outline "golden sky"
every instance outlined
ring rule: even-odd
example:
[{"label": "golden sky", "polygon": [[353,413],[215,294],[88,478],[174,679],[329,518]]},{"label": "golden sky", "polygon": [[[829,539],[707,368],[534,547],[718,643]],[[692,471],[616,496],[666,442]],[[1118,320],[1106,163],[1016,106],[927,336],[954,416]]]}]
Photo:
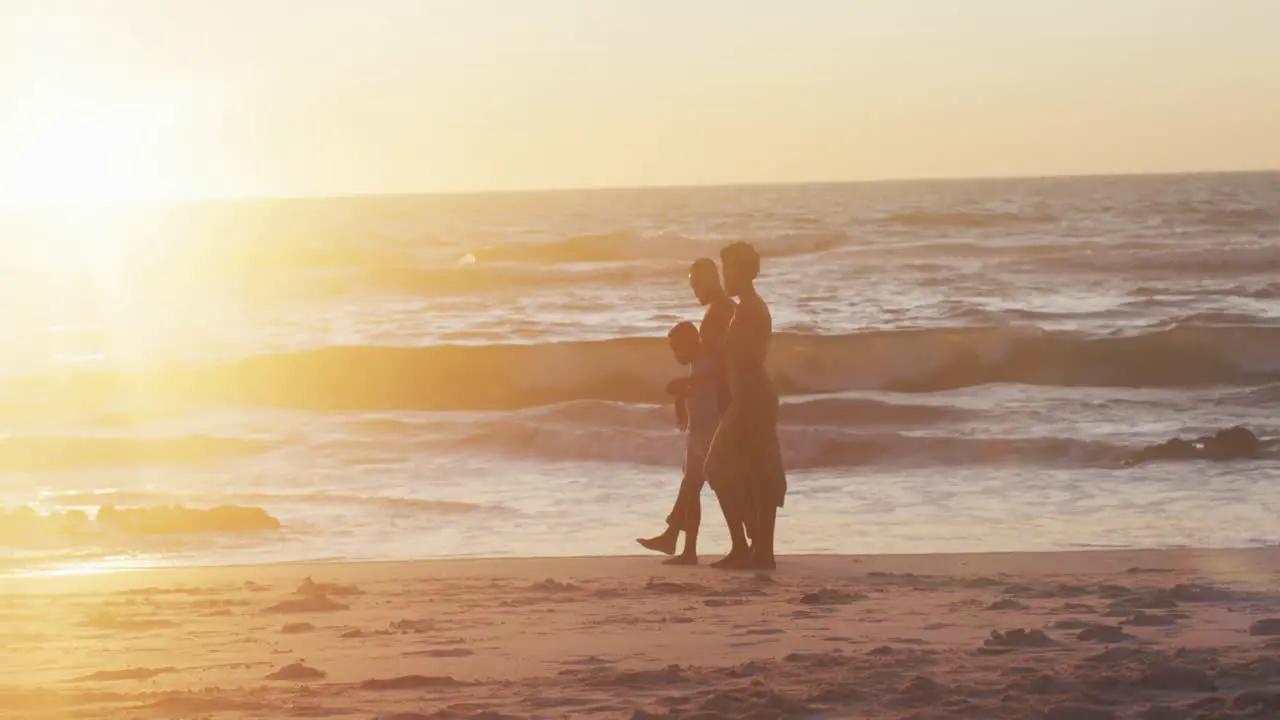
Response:
[{"label": "golden sky", "polygon": [[1254,0],[0,0],[0,203],[239,195],[289,195],[973,176],[1036,175],[1280,168],[1280,1]]}]

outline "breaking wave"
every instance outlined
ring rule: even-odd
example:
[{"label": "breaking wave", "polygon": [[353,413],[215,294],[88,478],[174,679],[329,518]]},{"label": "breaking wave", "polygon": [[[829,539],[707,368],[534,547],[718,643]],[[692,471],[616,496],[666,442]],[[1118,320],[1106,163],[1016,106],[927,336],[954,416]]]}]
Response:
[{"label": "breaking wave", "polygon": [[917,211],[892,214],[879,219],[879,224],[938,230],[950,228],[961,229],[997,228],[1011,225],[1042,224],[1058,221],[1057,216],[1045,213],[1000,212],[996,211],[951,211],[943,212]]},{"label": "breaking wave", "polygon": [[[471,253],[479,263],[491,261],[537,264],[617,262],[639,260],[674,260],[689,262],[700,256],[715,257],[727,241],[697,239],[669,234],[648,236],[629,231],[576,236],[561,240],[538,243],[510,243],[488,246]],[[762,255],[769,257],[782,257],[815,253],[835,248],[850,242],[850,236],[842,232],[793,232],[762,238],[748,238]]]},{"label": "breaking wave", "polygon": [[[865,466],[917,467],[1016,464],[1117,467],[1132,449],[1118,445],[1060,437],[1030,438],[968,437],[937,435],[922,435],[896,431],[854,432],[836,428],[782,426],[778,432],[788,470],[805,470]],[[486,455],[495,454],[548,461],[612,462],[679,467],[682,459],[683,445],[671,432],[645,432],[613,427],[556,425],[507,419],[483,426],[449,444],[449,449]]]},{"label": "breaking wave", "polygon": [[[147,387],[150,402],[174,405],[241,405],[339,412],[366,410],[511,410],[583,400],[665,403],[665,383],[680,373],[662,338],[621,338],[612,340],[476,346],[440,345],[421,347],[352,346],[256,356],[222,363],[165,365],[138,371],[69,370],[0,384],[3,395],[74,412],[98,412],[130,402],[137,387]],[[1110,387],[1179,387],[1264,384],[1280,379],[1280,326],[1177,326],[1134,335],[1094,336],[1021,327],[890,330],[838,335],[783,333],[776,336],[770,358],[778,389],[788,396],[859,390],[930,392],[994,383]]]}]

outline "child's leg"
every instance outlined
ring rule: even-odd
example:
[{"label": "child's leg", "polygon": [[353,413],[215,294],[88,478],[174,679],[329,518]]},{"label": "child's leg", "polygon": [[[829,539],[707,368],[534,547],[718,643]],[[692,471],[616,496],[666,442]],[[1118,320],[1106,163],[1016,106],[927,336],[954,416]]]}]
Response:
[{"label": "child's leg", "polygon": [[680,527],[685,533],[685,546],[682,555],[688,558],[697,558],[697,540],[701,519],[701,492],[705,481],[702,470],[703,462],[702,455],[690,449],[686,457],[685,466],[686,470],[681,485],[678,503],[680,507]]},{"label": "child's leg", "polygon": [[[688,471],[689,467],[701,468],[701,463],[690,466],[686,452],[685,472],[671,511],[666,519],[667,527],[663,532],[656,536],[649,538],[637,538],[637,542],[647,549],[669,555],[674,555],[677,549],[678,537],[681,530],[688,531],[688,526],[691,515],[686,487],[689,475]],[[700,516],[700,507],[693,510]],[[696,525],[694,530],[696,534]]]}]

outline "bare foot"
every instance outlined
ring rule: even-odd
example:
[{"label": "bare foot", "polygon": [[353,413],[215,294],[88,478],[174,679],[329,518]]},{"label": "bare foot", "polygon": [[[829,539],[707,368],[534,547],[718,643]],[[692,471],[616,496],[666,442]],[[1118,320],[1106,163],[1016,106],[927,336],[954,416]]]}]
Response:
[{"label": "bare foot", "polygon": [[699,564],[699,558],[695,555],[688,555],[682,554],[667,559],[661,562],[664,565],[677,566],[695,566]]},{"label": "bare foot", "polygon": [[752,559],[749,551],[743,550],[733,550],[729,554],[717,561],[710,564],[711,568],[730,570],[749,569]]},{"label": "bare foot", "polygon": [[675,534],[666,533],[652,538],[637,538],[636,542],[643,547],[650,550],[668,555],[674,555],[676,551],[677,539]]}]

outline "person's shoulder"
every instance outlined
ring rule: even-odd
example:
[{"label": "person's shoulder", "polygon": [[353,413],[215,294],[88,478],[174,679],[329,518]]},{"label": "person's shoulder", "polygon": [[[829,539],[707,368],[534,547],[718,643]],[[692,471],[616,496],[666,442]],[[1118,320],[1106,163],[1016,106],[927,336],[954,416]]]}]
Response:
[{"label": "person's shoulder", "polygon": [[706,313],[706,317],[730,317],[736,312],[737,305],[731,298],[725,297],[713,301],[709,304]]}]

